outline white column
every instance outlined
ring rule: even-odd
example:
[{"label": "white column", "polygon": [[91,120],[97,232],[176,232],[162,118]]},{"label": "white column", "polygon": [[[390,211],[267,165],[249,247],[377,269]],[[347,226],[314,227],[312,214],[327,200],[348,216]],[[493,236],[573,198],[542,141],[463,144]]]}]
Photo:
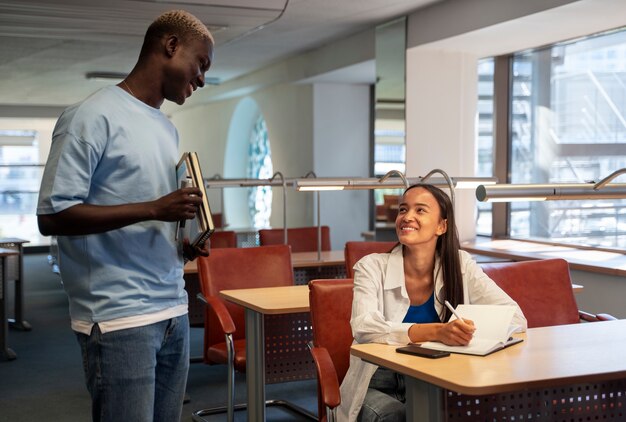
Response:
[{"label": "white column", "polygon": [[[475,146],[477,87],[477,57],[466,53],[435,50],[430,50],[425,47],[415,47],[407,51],[406,125],[407,131],[407,153],[406,160],[408,177],[422,176],[434,168],[442,169],[450,176],[473,176],[475,167]],[[455,207],[457,224],[461,241],[475,238],[475,208],[476,202],[474,190],[457,190]]]}]

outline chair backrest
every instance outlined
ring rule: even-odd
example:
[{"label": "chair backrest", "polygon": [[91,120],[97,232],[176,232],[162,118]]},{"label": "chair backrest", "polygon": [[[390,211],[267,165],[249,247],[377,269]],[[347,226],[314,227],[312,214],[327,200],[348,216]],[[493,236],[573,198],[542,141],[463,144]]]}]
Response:
[{"label": "chair backrest", "polygon": [[[294,285],[294,281],[290,249],[288,245],[276,245],[247,248],[226,248],[212,250],[210,256],[197,258],[198,274],[203,295],[218,297],[221,290]],[[210,346],[224,342],[224,334],[218,322],[208,311],[205,315],[205,331],[204,339],[205,361],[207,360],[206,352]],[[223,301],[231,315],[236,328],[234,339],[245,339],[244,308],[229,302]]]},{"label": "chair backrest", "polygon": [[214,231],[210,238],[210,248],[237,248],[237,237],[236,232],[232,231]]},{"label": "chair backrest", "polygon": [[383,198],[385,211],[386,221],[389,222],[395,222],[398,212],[398,206],[400,201],[401,195],[384,195]]},{"label": "chair backrest", "polygon": [[356,263],[364,256],[374,253],[383,253],[390,252],[397,243],[392,241],[350,241],[345,244],[344,252],[345,256],[346,274],[348,278],[354,278],[353,268]]},{"label": "chair backrest", "polygon": [[216,229],[220,229],[223,228],[223,214],[221,213],[212,213],[212,218],[214,226]]},{"label": "chair backrest", "polygon": [[353,341],[353,337],[350,322],[353,294],[353,279],[317,279],[309,282],[309,296],[311,319],[313,330],[313,342],[316,347],[323,347],[327,349],[335,367],[339,383],[341,383],[349,367],[350,347]]},{"label": "chair backrest", "polygon": [[529,328],[579,323],[578,308],[575,300],[567,261],[559,258],[518,262],[482,264],[483,271],[501,287],[511,298],[517,302],[527,319]]},{"label": "chair backrest", "polygon": [[[312,252],[318,250],[318,226],[311,227],[287,228],[287,237],[288,243],[291,247],[292,252]],[[284,244],[284,229],[261,229],[259,233],[260,246]],[[331,251],[330,231],[328,226],[321,226],[321,251]]]}]

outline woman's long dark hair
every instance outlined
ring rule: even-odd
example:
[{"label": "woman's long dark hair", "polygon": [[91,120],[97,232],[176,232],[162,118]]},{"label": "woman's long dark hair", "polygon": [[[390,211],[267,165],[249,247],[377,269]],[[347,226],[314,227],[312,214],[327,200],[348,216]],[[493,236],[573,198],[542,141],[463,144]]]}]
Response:
[{"label": "woman's long dark hair", "polygon": [[[440,189],[430,184],[419,183],[411,186],[405,190],[404,194],[410,190],[416,188],[422,188],[431,193],[438,203],[440,210],[441,218],[447,220],[447,229],[445,233],[438,237],[436,247],[436,254],[440,257],[443,281],[443,297],[437,297],[437,291],[435,295],[436,300],[443,304],[443,301],[447,300],[455,307],[464,301],[461,267],[459,253],[460,245],[458,233],[455,221],[453,205],[448,195]],[[443,322],[448,321],[452,313],[443,305],[443,314],[439,316]]]}]

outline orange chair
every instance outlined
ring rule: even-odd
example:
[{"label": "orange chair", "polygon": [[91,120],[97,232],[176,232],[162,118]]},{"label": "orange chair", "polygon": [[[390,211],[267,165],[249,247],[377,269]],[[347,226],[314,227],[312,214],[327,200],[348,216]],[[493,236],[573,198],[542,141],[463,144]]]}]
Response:
[{"label": "orange chair", "polygon": [[313,345],[311,352],[315,362],[318,378],[318,413],[320,421],[336,421],[335,410],[341,401],[339,387],[349,367],[350,349],[353,339],[350,323],[353,293],[353,279],[319,279],[309,282],[309,292],[311,319],[313,330]]},{"label": "orange chair", "polygon": [[581,321],[600,321],[616,319],[609,314],[592,314],[579,310],[575,300],[567,261],[563,259],[546,259],[520,262],[492,263],[482,265],[483,271],[501,287],[511,298],[517,302],[527,319],[529,328],[550,326],[577,323]]},{"label": "orange chair", "polygon": [[395,222],[398,212],[398,203],[399,205],[401,195],[391,195],[387,194],[383,196],[386,220],[388,222]]},{"label": "orange chair", "polygon": [[[234,419],[234,410],[245,409],[245,404],[234,405],[234,370],[245,373],[246,368],[244,308],[223,300],[218,296],[221,290],[263,287],[285,286],[294,285],[290,248],[286,245],[275,245],[249,248],[228,248],[212,250],[210,257],[198,257],[198,271],[203,299],[207,304],[204,337],[204,362],[208,364],[228,364],[228,403],[226,407],[198,410],[193,413],[193,420],[202,421],[202,416],[226,412],[228,422]],[[267,404],[277,404],[272,401]]]},{"label": "orange chair", "polygon": [[[200,291],[200,287],[197,274],[185,274],[185,288],[188,294],[189,300],[189,312],[188,310],[190,325],[192,327],[203,327],[205,318],[205,306],[197,299],[197,295]],[[210,249],[225,248],[233,248],[237,247],[237,237],[235,231],[215,231],[210,238]],[[190,361],[194,363],[202,360],[197,357],[192,357]]]},{"label": "orange chair", "polygon": [[232,231],[214,231],[210,237],[210,248],[237,248],[237,237],[236,232]]},{"label": "orange chair", "polygon": [[346,270],[346,276],[350,278],[354,278],[353,269],[354,265],[362,258],[367,255],[374,253],[383,253],[390,252],[397,243],[392,241],[349,241],[351,242],[346,242],[344,250]]},{"label": "orange chair", "polygon": [[[292,252],[312,252],[318,250],[318,226],[313,227],[287,228],[287,242],[291,247]],[[284,244],[284,229],[260,229],[259,233],[260,246],[271,245]],[[331,251],[330,231],[328,226],[321,226],[321,251]]]},{"label": "orange chair", "polygon": [[221,213],[213,213],[212,216],[213,223],[215,228],[218,229],[224,228],[223,227],[223,214]]}]

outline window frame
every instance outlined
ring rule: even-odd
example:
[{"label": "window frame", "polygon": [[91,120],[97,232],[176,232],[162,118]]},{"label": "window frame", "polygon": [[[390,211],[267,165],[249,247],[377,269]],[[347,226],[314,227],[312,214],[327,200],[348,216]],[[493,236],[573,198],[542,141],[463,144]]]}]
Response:
[{"label": "window frame", "polygon": [[[513,82],[513,61],[515,54],[523,53],[523,51],[492,57],[494,61],[493,118],[493,160],[494,175],[502,183],[511,183],[511,170],[512,166],[511,147],[512,143],[511,136],[512,128],[511,123],[512,119],[511,115]],[[505,202],[494,202],[492,210],[492,231],[491,238],[496,239],[508,238],[507,239],[523,240],[535,243],[570,247],[585,250],[591,249],[595,250],[626,254],[626,250],[615,247],[592,246],[583,244],[566,243],[544,239],[522,239],[511,236],[511,203]],[[616,31],[607,31],[602,33],[589,35],[587,39],[605,35],[609,35]],[[563,42],[537,48],[539,50],[562,44]],[[580,40],[580,38],[567,41],[572,42]]]}]

